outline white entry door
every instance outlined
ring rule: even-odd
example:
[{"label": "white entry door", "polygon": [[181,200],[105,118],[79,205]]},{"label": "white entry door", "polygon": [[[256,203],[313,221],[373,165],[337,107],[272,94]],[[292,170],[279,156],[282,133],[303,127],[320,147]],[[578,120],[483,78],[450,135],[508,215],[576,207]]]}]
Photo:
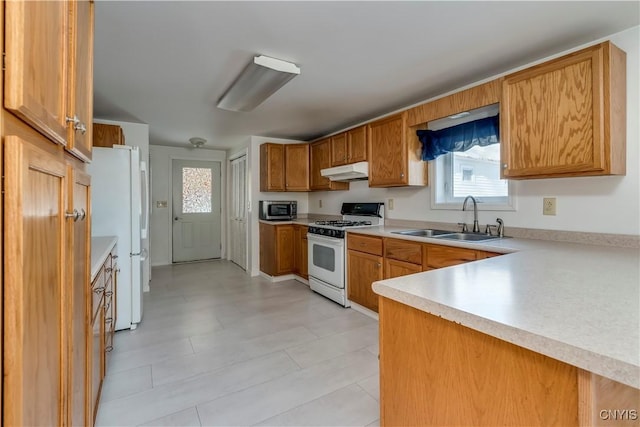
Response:
[{"label": "white entry door", "polygon": [[231,195],[230,206],[230,260],[246,270],[247,260],[247,191],[246,168],[246,155],[238,158],[234,159],[230,162],[231,176],[231,181],[230,190]]},{"label": "white entry door", "polygon": [[172,199],[173,225],[173,262],[181,262],[220,258],[221,252],[221,169],[220,162],[210,161],[172,160],[172,175],[173,195]]}]

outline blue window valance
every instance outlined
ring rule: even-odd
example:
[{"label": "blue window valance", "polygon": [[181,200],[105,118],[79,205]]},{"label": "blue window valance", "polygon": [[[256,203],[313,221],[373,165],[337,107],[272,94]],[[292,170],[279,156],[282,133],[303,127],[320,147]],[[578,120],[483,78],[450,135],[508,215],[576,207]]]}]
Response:
[{"label": "blue window valance", "polygon": [[418,130],[417,135],[422,144],[422,160],[426,161],[433,160],[442,155],[451,152],[463,152],[468,150],[475,146],[486,146],[499,143],[499,115],[485,118],[434,131],[432,130]]}]

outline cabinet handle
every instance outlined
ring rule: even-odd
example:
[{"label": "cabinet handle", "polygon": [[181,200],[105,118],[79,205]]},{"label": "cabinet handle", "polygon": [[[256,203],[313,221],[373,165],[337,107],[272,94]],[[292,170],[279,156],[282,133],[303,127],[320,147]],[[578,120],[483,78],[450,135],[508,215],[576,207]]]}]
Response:
[{"label": "cabinet handle", "polygon": [[107,291],[106,293],[105,291],[105,296],[107,297],[111,297],[113,295],[113,291]]},{"label": "cabinet handle", "polygon": [[401,173],[400,176],[400,178],[404,178],[405,174],[403,173]]},{"label": "cabinet handle", "polygon": [[80,120],[75,114],[73,118],[68,116],[66,117],[65,118],[66,123],[72,123],[74,124],[74,128],[80,121]]},{"label": "cabinet handle", "polygon": [[83,136],[86,132],[86,127],[85,123],[76,123],[74,126],[74,130],[76,131],[80,131]]},{"label": "cabinet handle", "polygon": [[112,259],[117,259],[118,257],[118,255],[114,255],[113,254]]},{"label": "cabinet handle", "polygon": [[80,213],[76,210],[78,209],[74,209],[73,212],[66,212],[65,214],[65,218],[73,218],[74,222],[78,221],[79,217],[80,219]]},{"label": "cabinet handle", "polygon": [[505,163],[503,163],[502,166],[503,169],[507,169],[508,167],[509,166]]},{"label": "cabinet handle", "polygon": [[376,268],[380,268],[381,267],[381,263],[376,263]]},{"label": "cabinet handle", "polygon": [[82,208],[79,215],[80,215],[80,220],[84,220],[86,217],[86,211]]},{"label": "cabinet handle", "polygon": [[113,346],[110,345],[110,346],[105,347],[105,352],[111,352],[113,350]]},{"label": "cabinet handle", "polygon": [[105,272],[109,273],[112,272],[113,268],[109,267],[107,267],[106,269],[105,267]]},{"label": "cabinet handle", "polygon": [[105,288],[103,287],[99,287],[94,290],[94,293],[98,294],[103,292]]},{"label": "cabinet handle", "polygon": [[105,324],[111,324],[113,321],[114,320],[110,317],[106,318],[105,319]]}]

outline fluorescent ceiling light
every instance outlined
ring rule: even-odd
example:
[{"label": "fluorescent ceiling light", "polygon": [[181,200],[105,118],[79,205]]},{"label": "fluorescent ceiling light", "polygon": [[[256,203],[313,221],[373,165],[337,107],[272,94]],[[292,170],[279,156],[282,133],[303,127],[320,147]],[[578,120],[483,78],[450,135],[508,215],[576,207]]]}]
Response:
[{"label": "fluorescent ceiling light", "polygon": [[300,74],[300,68],[292,63],[281,60],[261,55],[253,58],[253,61],[249,63],[218,101],[217,107],[225,110],[246,112],[251,111],[294,77]]}]

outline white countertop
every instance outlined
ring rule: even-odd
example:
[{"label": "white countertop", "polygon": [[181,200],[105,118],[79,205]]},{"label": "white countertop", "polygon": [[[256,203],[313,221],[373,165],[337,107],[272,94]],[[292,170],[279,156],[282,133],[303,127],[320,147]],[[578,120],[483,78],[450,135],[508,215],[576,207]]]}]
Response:
[{"label": "white countertop", "polygon": [[507,255],[373,283],[373,291],[383,296],[487,334],[636,388],[640,388],[640,251],[635,249],[510,238],[477,243],[458,242],[429,238],[420,238],[392,234],[398,227],[378,227],[357,230],[353,232],[504,253]]},{"label": "white countertop", "polygon": [[91,282],[93,282],[101,267],[104,263],[108,255],[116,244],[117,240],[117,236],[96,236],[91,238]]}]

